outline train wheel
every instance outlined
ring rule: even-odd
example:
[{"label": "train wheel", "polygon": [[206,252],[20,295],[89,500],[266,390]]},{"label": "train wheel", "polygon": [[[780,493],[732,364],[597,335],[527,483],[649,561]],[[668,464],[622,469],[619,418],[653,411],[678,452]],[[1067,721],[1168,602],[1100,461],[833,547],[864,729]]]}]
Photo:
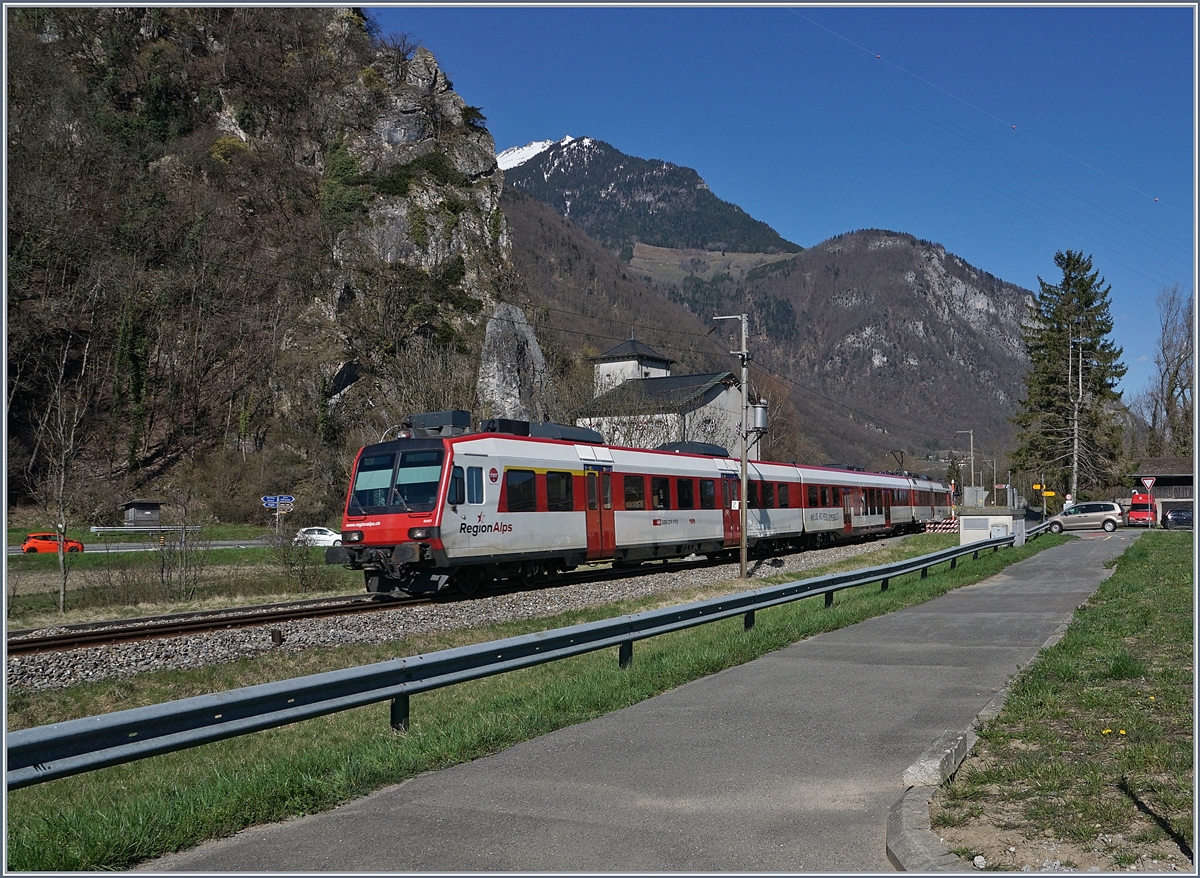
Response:
[{"label": "train wheel", "polygon": [[485,577],[482,571],[474,569],[464,569],[459,571],[455,574],[453,582],[456,588],[463,594],[469,596],[476,594],[484,583]]}]

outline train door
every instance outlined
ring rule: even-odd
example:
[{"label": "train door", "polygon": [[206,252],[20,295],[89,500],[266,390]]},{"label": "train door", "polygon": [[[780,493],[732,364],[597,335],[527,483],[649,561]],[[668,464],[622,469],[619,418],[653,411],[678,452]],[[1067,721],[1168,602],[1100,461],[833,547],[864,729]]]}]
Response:
[{"label": "train door", "polygon": [[588,561],[612,557],[615,550],[615,520],[612,497],[612,471],[595,469],[588,467],[586,471],[586,503],[587,557]]},{"label": "train door", "polygon": [[843,533],[850,536],[854,531],[853,515],[860,502],[860,493],[861,489],[857,488],[844,487],[841,489],[843,510]]},{"label": "train door", "polygon": [[884,526],[890,530],[892,518],[892,511],[894,492],[892,489],[882,489],[881,492],[883,499]]},{"label": "train door", "polygon": [[724,536],[724,548],[731,548],[740,546],[741,534],[741,524],[740,511],[736,506],[736,502],[739,498],[740,490],[740,482],[734,478],[727,477],[721,479],[722,489],[722,505]]}]

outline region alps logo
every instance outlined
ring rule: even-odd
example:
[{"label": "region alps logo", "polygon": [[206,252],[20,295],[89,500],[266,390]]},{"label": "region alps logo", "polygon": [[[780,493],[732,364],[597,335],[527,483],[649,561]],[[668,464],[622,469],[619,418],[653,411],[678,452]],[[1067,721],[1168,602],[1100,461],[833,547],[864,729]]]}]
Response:
[{"label": "region alps logo", "polygon": [[479,514],[477,523],[471,525],[463,521],[460,525],[460,535],[477,536],[481,534],[498,534],[502,535],[512,532],[514,526],[505,522],[493,522],[483,523],[483,514]]}]

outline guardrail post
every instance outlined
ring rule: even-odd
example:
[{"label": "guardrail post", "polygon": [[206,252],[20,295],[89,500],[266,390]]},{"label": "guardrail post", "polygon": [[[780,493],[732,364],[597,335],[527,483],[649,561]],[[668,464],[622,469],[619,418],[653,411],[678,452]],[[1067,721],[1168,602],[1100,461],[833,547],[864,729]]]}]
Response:
[{"label": "guardrail post", "polygon": [[832,607],[834,598],[834,591],[829,591],[825,593],[825,604],[824,604],[826,608]]},{"label": "guardrail post", "polygon": [[750,609],[744,616],[744,631],[749,631],[755,626],[755,611]]},{"label": "guardrail post", "polygon": [[923,567],[921,570],[921,579],[923,580],[927,578],[928,574],[928,567]]},{"label": "guardrail post", "polygon": [[974,551],[972,556],[973,560],[978,560],[978,550]]},{"label": "guardrail post", "polygon": [[881,586],[880,591],[883,592],[887,591],[889,587],[889,578],[884,578],[881,582]]},{"label": "guardrail post", "polygon": [[631,667],[633,654],[633,641],[625,641],[619,645],[619,666],[622,670],[626,670]]},{"label": "guardrail post", "polygon": [[950,559],[950,565],[949,569],[952,570],[956,569],[957,557]]},{"label": "guardrail post", "polygon": [[390,711],[390,724],[392,729],[397,732],[408,732],[410,720],[409,707],[409,693],[402,693],[394,698],[391,702]]}]

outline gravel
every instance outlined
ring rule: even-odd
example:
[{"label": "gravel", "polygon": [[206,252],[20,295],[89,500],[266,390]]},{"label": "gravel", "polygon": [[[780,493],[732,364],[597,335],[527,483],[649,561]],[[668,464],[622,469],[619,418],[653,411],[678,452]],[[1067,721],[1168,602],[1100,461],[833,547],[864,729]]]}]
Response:
[{"label": "gravel", "polygon": [[[402,607],[389,611],[304,620],[51,653],[11,656],[7,659],[7,684],[10,690],[38,690],[63,688],[87,682],[131,677],[144,672],[219,664],[274,651],[299,652],[311,648],[395,641],[432,632],[475,627],[497,622],[537,618],[611,602],[736,581],[740,565],[730,564],[660,573],[594,583],[570,585],[446,603]],[[881,544],[871,541],[753,562],[749,574],[756,579],[783,573],[798,573],[871,551]],[[282,645],[273,642],[272,628],[282,633]]]}]

